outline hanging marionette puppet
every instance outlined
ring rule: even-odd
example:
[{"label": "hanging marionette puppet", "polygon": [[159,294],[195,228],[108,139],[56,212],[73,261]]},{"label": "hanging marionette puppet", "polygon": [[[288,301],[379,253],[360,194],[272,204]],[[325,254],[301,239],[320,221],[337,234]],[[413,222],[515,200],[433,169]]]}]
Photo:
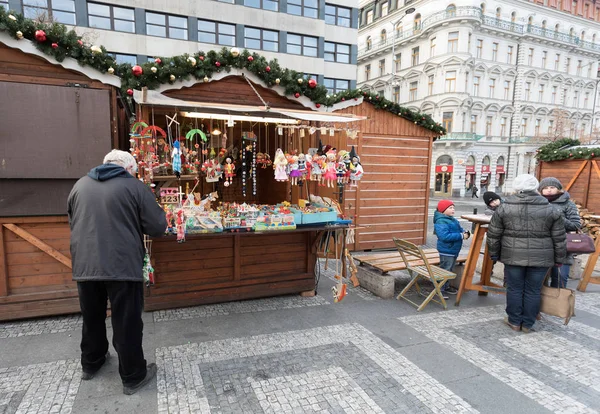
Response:
[{"label": "hanging marionette puppet", "polygon": [[349,153],[345,150],[340,150],[338,154],[338,160],[336,168],[337,183],[341,185],[343,185],[345,180],[346,172],[348,171],[346,166],[345,159],[345,158],[349,158]]},{"label": "hanging marionette puppet", "polygon": [[360,158],[357,154],[353,145],[350,155],[351,161],[350,174],[350,178],[351,186],[356,187],[358,183],[361,179],[363,175],[364,171],[362,166],[360,162]]},{"label": "hanging marionette puppet", "polygon": [[301,152],[298,156],[298,170],[300,174],[299,180],[301,181],[305,179],[307,174],[308,164],[309,162],[306,155],[302,153]]},{"label": "hanging marionette puppet", "polygon": [[225,176],[224,186],[227,187],[232,184],[233,180],[233,177],[235,177],[235,166],[233,163],[233,159],[229,156],[225,158],[225,163],[223,166],[223,168]]},{"label": "hanging marionette puppet", "polygon": [[290,177],[291,185],[295,185],[294,186],[298,185],[298,180],[302,175],[300,171],[299,170],[299,158],[296,154],[288,158],[292,162],[289,164],[290,170]]},{"label": "hanging marionette puppet", "polygon": [[330,149],[326,154],[326,160],[323,164],[325,168],[324,169],[324,173],[323,178],[327,186],[328,187],[333,188],[334,184],[337,180],[337,157],[335,149]]},{"label": "hanging marionette puppet", "polygon": [[181,175],[181,170],[182,166],[181,161],[181,154],[180,143],[177,139],[173,144],[173,148],[171,156],[172,158],[172,166],[174,174],[179,178]]},{"label": "hanging marionette puppet", "polygon": [[274,177],[276,181],[283,182],[288,181],[288,176],[286,170],[288,163],[287,159],[282,150],[279,147],[276,151],[273,163],[273,167],[275,171],[274,173]]}]

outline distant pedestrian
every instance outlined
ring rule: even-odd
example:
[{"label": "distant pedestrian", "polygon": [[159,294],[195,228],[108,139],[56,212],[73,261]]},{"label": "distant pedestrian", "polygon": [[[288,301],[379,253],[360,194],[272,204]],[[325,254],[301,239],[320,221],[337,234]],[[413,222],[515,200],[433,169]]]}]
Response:
[{"label": "distant pedestrian", "polygon": [[106,327],[107,299],[110,300],[113,337],[113,345],[118,354],[119,372],[123,385],[123,392],[128,395],[133,394],[155,377],[157,368],[155,364],[146,364],[142,347],[144,287],[142,270],[145,251],[143,241],[143,235],[162,236],[167,226],[166,217],[149,188],[133,176],[138,168],[134,158],[129,152],[114,150],[105,156],[103,164],[94,168],[74,185],[68,199],[68,214],[71,231],[70,248],[73,265],[72,274],[77,284],[83,321],[81,347],[82,380],[91,380],[109,357]]},{"label": "distant pedestrian", "polygon": [[[438,204],[437,208],[434,214],[434,230],[438,239],[437,244],[437,248],[440,258],[440,268],[453,272],[454,267],[462,246],[463,240],[470,238],[470,232],[463,229],[458,221],[454,216],[455,212],[455,208],[454,203],[450,200],[441,200]],[[444,299],[448,299],[448,294],[456,295],[458,290],[450,285],[447,281],[441,288]]]},{"label": "distant pedestrian", "polygon": [[487,245],[491,259],[501,261],[505,266],[505,279],[507,283],[506,312],[508,316],[505,321],[514,331],[530,332],[540,310],[541,288],[548,270],[557,264],[563,264],[566,258],[566,235],[563,216],[558,210],[552,207],[548,201],[537,192],[539,182],[533,175],[523,174],[515,178],[513,186],[516,193],[506,198],[493,215],[487,233]]},{"label": "distant pedestrian", "polygon": [[472,188],[472,198],[479,198],[477,194],[479,189],[475,186],[477,185],[473,185]]},{"label": "distant pedestrian", "polygon": [[[565,228],[566,232],[574,232],[581,228],[582,225],[580,216],[577,207],[570,198],[569,192],[563,190],[561,182],[557,179],[553,177],[547,177],[540,180],[539,190],[542,195],[549,201],[551,205],[559,210],[563,216]],[[551,287],[566,287],[568,280],[571,266],[574,262],[574,255],[568,254],[563,266],[554,266],[551,272]]]},{"label": "distant pedestrian", "polygon": [[496,211],[497,207],[501,204],[502,200],[500,196],[493,192],[488,192],[490,191],[483,193],[482,197],[486,205],[486,209],[484,213],[487,215],[491,215]]}]

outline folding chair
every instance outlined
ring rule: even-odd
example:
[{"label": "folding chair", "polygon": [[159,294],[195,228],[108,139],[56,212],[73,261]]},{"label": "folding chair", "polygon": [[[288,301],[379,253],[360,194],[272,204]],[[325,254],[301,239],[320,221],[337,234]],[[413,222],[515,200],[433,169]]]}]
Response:
[{"label": "folding chair", "polygon": [[[435,302],[442,305],[446,310],[447,306],[440,289],[447,281],[456,278],[456,274],[452,272],[442,269],[438,266],[430,265],[426,255],[420,247],[410,242],[401,239],[393,238],[399,252],[406,266],[406,270],[408,271],[412,278],[408,285],[401,291],[397,298],[398,299],[402,298],[417,307],[417,311],[421,311],[431,301]],[[405,296],[414,284],[417,293],[424,296],[418,283],[420,277],[430,281],[433,285],[434,289],[425,299],[421,304],[416,303],[412,301]],[[438,295],[439,301],[433,298]]]}]

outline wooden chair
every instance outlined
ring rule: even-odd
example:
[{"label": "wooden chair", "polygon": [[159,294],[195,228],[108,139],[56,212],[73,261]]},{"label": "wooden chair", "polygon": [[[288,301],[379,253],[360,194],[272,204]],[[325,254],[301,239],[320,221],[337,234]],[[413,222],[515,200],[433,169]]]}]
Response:
[{"label": "wooden chair", "polygon": [[[412,243],[405,240],[393,238],[395,243],[408,271],[412,278],[408,285],[402,290],[397,299],[402,298],[417,307],[417,311],[421,311],[431,300],[442,305],[446,310],[447,306],[440,289],[447,281],[456,278],[456,274],[436,266],[430,264],[428,259],[422,248]],[[422,295],[421,288],[418,283],[420,277],[430,281],[433,285],[434,289],[425,299],[421,304],[416,303],[412,301],[405,296],[414,284],[418,294]],[[433,298],[438,295],[439,301]]]}]

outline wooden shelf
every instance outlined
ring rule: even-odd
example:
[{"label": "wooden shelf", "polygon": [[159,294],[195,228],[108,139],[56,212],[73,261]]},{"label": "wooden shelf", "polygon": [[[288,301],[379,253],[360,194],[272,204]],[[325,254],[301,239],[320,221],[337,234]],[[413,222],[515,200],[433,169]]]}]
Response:
[{"label": "wooden shelf", "polygon": [[153,181],[173,181],[180,180],[185,181],[190,180],[194,180],[199,176],[195,175],[181,175],[179,179],[174,175],[169,175],[167,176],[154,176]]}]

